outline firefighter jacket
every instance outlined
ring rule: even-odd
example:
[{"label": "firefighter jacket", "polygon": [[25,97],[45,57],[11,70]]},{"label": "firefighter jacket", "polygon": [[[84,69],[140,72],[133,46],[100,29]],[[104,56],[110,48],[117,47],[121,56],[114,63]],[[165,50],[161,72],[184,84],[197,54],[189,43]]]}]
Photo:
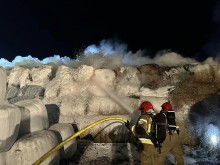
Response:
[{"label": "firefighter jacket", "polygon": [[152,117],[155,116],[151,113],[152,114],[144,114],[140,116],[136,124],[136,125],[131,126],[131,130],[134,136],[137,137],[140,142],[144,144],[150,144],[154,145],[151,140],[151,134],[153,129],[152,126],[153,128],[152,121]]}]

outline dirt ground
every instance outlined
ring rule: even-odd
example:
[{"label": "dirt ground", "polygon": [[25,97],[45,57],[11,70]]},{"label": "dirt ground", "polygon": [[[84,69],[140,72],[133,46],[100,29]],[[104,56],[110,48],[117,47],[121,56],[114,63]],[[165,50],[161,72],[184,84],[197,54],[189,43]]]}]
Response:
[{"label": "dirt ground", "polygon": [[118,165],[139,165],[140,163],[139,159],[138,154],[134,145],[129,143],[94,143],[93,141],[87,140],[77,139],[78,148],[77,151],[71,159],[61,162],[61,165],[113,165],[111,164]]},{"label": "dirt ground", "polygon": [[[71,159],[67,160],[61,162],[61,165],[140,165],[140,162],[138,153],[134,144],[130,143],[95,143],[89,140],[85,140],[79,139],[77,140],[78,144],[78,148],[77,151]],[[172,163],[167,160],[166,163],[167,165],[171,165]]]}]

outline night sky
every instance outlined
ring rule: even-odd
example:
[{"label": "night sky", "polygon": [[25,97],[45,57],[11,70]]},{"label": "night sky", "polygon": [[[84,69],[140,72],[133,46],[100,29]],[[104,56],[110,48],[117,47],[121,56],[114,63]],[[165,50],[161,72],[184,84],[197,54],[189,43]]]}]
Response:
[{"label": "night sky", "polygon": [[74,58],[77,53],[83,50],[88,46],[94,44],[98,45],[102,39],[109,39],[118,40],[126,44],[129,50],[134,51],[146,49],[152,57],[157,52],[165,49],[169,49],[178,53],[186,57],[193,57],[201,60],[209,56],[217,57],[220,46],[220,5],[219,1],[198,1],[194,2],[190,1],[131,1],[131,2],[119,0],[100,1],[70,0],[11,0],[13,1],[2,0],[0,4],[0,57],[12,60],[18,55],[25,56],[30,55],[41,59],[55,55],[66,56]]}]

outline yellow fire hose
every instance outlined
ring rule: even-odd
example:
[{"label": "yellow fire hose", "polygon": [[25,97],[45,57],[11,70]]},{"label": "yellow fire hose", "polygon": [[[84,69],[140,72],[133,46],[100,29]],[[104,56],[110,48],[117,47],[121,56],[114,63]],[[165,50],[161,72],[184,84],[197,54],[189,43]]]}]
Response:
[{"label": "yellow fire hose", "polygon": [[57,151],[64,146],[64,145],[72,140],[87,130],[90,129],[95,126],[103,122],[111,120],[117,120],[125,122],[127,122],[127,119],[122,118],[118,117],[107,117],[109,118],[105,118],[97,121],[87,126],[81,130],[75,133],[71,136],[59,144],[55,147],[53,148],[41,157],[35,162],[31,165],[38,165],[48,158],[51,155],[55,152]]}]

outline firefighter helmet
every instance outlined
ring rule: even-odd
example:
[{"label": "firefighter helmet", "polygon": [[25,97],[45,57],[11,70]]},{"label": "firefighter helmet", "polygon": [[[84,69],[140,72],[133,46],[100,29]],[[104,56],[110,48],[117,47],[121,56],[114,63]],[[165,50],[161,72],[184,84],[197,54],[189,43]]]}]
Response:
[{"label": "firefighter helmet", "polygon": [[161,105],[162,109],[162,111],[166,112],[172,110],[173,109],[171,104],[169,103],[171,102],[166,102]]},{"label": "firefighter helmet", "polygon": [[146,101],[142,102],[139,108],[139,111],[140,109],[142,114],[145,113],[150,110],[154,110],[153,106],[149,101]]}]

